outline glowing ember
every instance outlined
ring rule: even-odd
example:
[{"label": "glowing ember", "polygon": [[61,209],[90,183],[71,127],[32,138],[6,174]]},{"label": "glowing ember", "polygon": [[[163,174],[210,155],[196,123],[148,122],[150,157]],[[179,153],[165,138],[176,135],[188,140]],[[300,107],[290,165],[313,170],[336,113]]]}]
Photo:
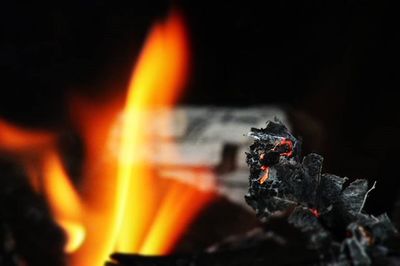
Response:
[{"label": "glowing ember", "polygon": [[282,139],[278,144],[279,145],[277,146],[284,147],[286,148],[286,152],[281,153],[280,155],[282,156],[291,157],[293,153],[293,144],[290,140],[286,139]]},{"label": "glowing ember", "polygon": [[268,180],[269,176],[269,167],[265,166],[262,166],[261,168],[264,172],[265,170],[265,172],[259,181],[260,184],[262,184],[266,181]]},{"label": "glowing ember", "polygon": [[[282,138],[279,142],[276,142],[274,147],[270,150],[275,153],[272,154],[274,155],[266,155],[269,153],[262,153],[259,157],[260,161],[264,164],[259,168],[264,172],[262,176],[258,181],[261,185],[262,184],[269,179],[271,162],[275,159],[275,164],[279,159],[276,155],[288,157],[291,157],[293,154],[293,144],[290,140]],[[269,158],[272,156],[273,160]]]},{"label": "glowing ember", "polygon": [[320,213],[317,209],[313,208],[309,208],[310,212],[316,217],[319,218],[320,217]]},{"label": "glowing ember", "polygon": [[[81,136],[84,144],[85,152],[82,175],[84,178],[77,189],[64,170],[61,158],[56,146],[57,134],[21,129],[0,120],[0,152],[14,155],[24,166],[34,189],[46,197],[55,220],[64,230],[67,237],[66,252],[72,253],[70,259],[72,265],[81,266],[103,265],[111,253],[116,251],[149,254],[162,254],[170,252],[187,226],[195,216],[213,197],[213,177],[206,190],[202,185],[205,181],[203,172],[191,172],[196,177],[194,181],[183,182],[173,174],[165,179],[165,169],[151,165],[147,156],[157,144],[157,133],[165,131],[173,125],[166,124],[153,133],[146,129],[155,110],[167,111],[172,108],[185,83],[188,67],[188,45],[184,24],[178,13],[172,13],[165,22],[156,24],[150,31],[131,78],[124,105],[118,96],[106,103],[94,103],[75,96],[71,102],[71,117],[75,128]],[[117,117],[122,117],[119,125]]]}]

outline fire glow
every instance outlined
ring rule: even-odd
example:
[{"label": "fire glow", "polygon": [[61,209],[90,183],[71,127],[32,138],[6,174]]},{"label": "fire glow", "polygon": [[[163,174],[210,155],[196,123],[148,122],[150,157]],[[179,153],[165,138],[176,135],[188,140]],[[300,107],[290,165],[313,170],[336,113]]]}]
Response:
[{"label": "fire glow", "polygon": [[[123,252],[147,254],[165,254],[171,252],[185,229],[198,213],[214,196],[212,180],[208,189],[201,188],[203,172],[192,170],[191,176],[198,176],[195,181],[185,182],[167,174],[167,178],[163,178],[162,168],[153,166],[148,157],[156,143],[156,135],[146,128],[155,112],[161,110],[167,114],[173,107],[185,83],[188,70],[189,52],[186,32],[182,18],[177,12],[172,12],[165,21],[155,24],[150,31],[132,74],[124,104],[120,104],[117,97],[105,103],[94,103],[81,97],[74,97],[70,104],[71,116],[75,129],[80,135],[84,143],[85,153],[82,173],[83,179],[77,187],[72,182],[63,166],[62,157],[57,147],[58,135],[54,132],[35,131],[17,127],[0,119],[0,151],[17,159],[25,168],[30,182],[34,190],[46,198],[55,220],[66,233],[65,251],[69,254],[70,265],[81,266],[90,266],[103,265],[112,252]],[[171,122],[168,118],[164,126],[155,130],[157,134],[172,127]],[[200,186],[193,185],[196,181]]]}]

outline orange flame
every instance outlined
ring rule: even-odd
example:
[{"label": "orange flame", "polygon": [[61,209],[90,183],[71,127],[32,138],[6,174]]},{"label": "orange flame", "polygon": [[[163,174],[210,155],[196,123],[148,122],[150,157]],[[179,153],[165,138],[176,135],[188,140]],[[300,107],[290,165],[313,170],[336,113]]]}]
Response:
[{"label": "orange flame", "polygon": [[36,130],[32,130],[20,129],[19,127],[12,125],[4,120],[0,119],[0,150],[9,152],[14,153],[22,154],[29,153],[40,150],[47,146],[54,141],[54,135],[43,131]]},{"label": "orange flame", "polygon": [[[67,237],[65,251],[71,253],[71,265],[82,266],[103,265],[111,253],[116,251],[149,254],[164,254],[172,251],[174,246],[185,229],[195,216],[213,197],[214,180],[210,171],[191,170],[183,174],[188,176],[184,181],[178,178],[182,173],[168,171],[162,166],[154,167],[149,161],[149,157],[157,144],[157,134],[168,130],[172,125],[167,123],[156,130],[148,130],[147,126],[153,119],[154,111],[161,110],[168,113],[175,103],[185,83],[188,70],[189,52],[185,27],[181,16],[175,12],[170,15],[165,22],[155,24],[148,36],[129,83],[125,104],[121,103],[118,97],[105,104],[94,104],[76,97],[71,103],[71,115],[75,128],[82,137],[85,148],[85,159],[83,163],[82,181],[78,190],[70,180],[62,165],[62,161],[55,144],[57,135],[45,132],[24,130],[0,120],[0,152],[19,155],[15,158],[21,158],[31,182],[36,191],[44,194],[56,221],[64,230]],[[200,188],[206,181],[210,186]],[[121,119],[118,124],[118,116],[121,111]]]},{"label": "orange flame", "polygon": [[80,247],[84,240],[86,232],[81,220],[81,207],[79,197],[63,168],[59,157],[54,153],[50,153],[45,156],[43,173],[45,194],[48,199],[50,206],[57,223],[65,230],[67,237],[67,243],[65,247],[66,252],[71,253]]}]

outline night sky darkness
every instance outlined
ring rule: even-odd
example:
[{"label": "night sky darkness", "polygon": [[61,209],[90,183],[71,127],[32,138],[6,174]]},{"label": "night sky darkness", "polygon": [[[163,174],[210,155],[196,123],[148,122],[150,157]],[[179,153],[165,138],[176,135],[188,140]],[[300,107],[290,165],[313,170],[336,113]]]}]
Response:
[{"label": "night sky darkness", "polygon": [[[192,45],[192,75],[187,89],[181,100],[183,104],[234,106],[276,104],[286,107],[293,120],[297,134],[304,136],[305,152],[317,151],[325,157],[325,170],[342,176],[378,180],[376,191],[371,194],[370,210],[376,213],[391,211],[400,186],[399,163],[399,140],[398,67],[397,52],[400,47],[395,40],[399,32],[396,24],[397,11],[390,1],[280,1],[177,1],[173,4],[182,10],[187,19]],[[66,96],[73,91],[93,95],[109,90],[124,90],[147,30],[155,19],[164,16],[171,5],[169,1],[141,1],[123,3],[116,1],[71,1],[51,6],[34,3],[29,5],[3,4],[0,10],[1,29],[0,56],[1,87],[0,94],[0,116],[13,121],[36,127],[67,127],[66,108]]]}]

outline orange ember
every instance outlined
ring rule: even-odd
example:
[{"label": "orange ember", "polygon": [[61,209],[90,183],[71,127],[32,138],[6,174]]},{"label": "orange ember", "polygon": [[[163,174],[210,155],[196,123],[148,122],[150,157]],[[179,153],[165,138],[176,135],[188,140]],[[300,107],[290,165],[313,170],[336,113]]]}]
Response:
[{"label": "orange ember", "polygon": [[292,141],[286,139],[282,139],[278,144],[278,145],[285,146],[286,146],[288,151],[280,154],[283,156],[290,157],[293,155],[293,145]]},{"label": "orange ember", "polygon": [[156,130],[149,130],[148,125],[158,111],[168,114],[173,107],[185,84],[189,61],[189,52],[186,32],[182,17],[176,12],[171,14],[165,21],[155,24],[149,33],[135,67],[128,88],[125,103],[121,103],[118,98],[112,99],[106,104],[97,104],[76,96],[71,103],[71,118],[76,131],[80,134],[84,144],[85,154],[82,173],[83,179],[79,185],[72,183],[63,166],[62,158],[57,147],[57,134],[19,128],[0,119],[0,153],[14,156],[23,164],[33,188],[46,198],[55,220],[65,232],[67,238],[65,251],[70,254],[71,265],[82,266],[103,265],[112,252],[125,252],[147,254],[164,254],[172,251],[174,246],[195,216],[214,196],[214,180],[211,172],[204,170],[191,170],[186,179],[175,176],[183,173],[170,172],[164,167],[151,165],[150,159],[155,146],[159,145],[159,134],[169,131],[172,124],[166,123]]},{"label": "orange ember", "polygon": [[265,172],[259,181],[260,184],[262,184],[269,179],[269,167],[267,166],[261,166],[261,170],[265,171]]}]

